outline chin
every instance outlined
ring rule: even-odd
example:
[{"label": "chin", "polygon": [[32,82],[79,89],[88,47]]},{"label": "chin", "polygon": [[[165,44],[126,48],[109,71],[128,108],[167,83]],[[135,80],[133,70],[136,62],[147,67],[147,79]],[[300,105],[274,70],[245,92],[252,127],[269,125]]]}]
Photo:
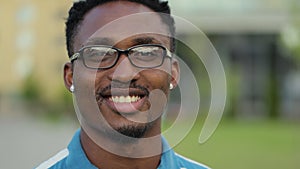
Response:
[{"label": "chin", "polygon": [[[106,134],[105,132],[106,137],[110,138],[112,141],[117,142],[124,144],[134,143],[134,142],[138,141],[139,138],[143,138],[146,134],[152,127],[153,126],[153,122],[149,123],[137,123],[128,121],[126,122],[120,123],[116,122],[119,124],[112,124],[110,130],[106,130]],[[113,132],[112,129],[116,131],[117,132]]]},{"label": "chin", "polygon": [[132,138],[142,138],[145,134],[147,130],[150,127],[146,124],[140,124],[136,125],[126,125],[116,128],[116,131],[119,132],[119,133]]}]

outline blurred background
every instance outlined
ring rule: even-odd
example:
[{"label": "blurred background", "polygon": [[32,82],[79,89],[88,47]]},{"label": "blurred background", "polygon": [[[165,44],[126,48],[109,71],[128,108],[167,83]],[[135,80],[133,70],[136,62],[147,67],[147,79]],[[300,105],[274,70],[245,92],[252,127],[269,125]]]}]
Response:
[{"label": "blurred background", "polygon": [[[228,1],[214,0],[170,0],[173,14],[184,18],[193,23],[207,35],[218,52],[223,63],[227,79],[228,92],[226,108],[222,120],[213,136],[204,144],[198,144],[199,134],[209,106],[210,92],[210,86],[207,74],[203,65],[196,57],[191,57],[185,61],[192,69],[197,78],[201,95],[201,110],[196,124],[186,138],[175,148],[179,153],[208,165],[215,169],[247,169],[254,168],[275,169],[279,168],[296,169],[300,168],[300,31],[300,0],[232,0]],[[43,0],[14,0],[8,1],[0,0],[0,17],[1,21],[0,34],[0,140],[0,168],[6,169],[23,168],[32,168],[67,146],[75,130],[79,127],[72,104],[72,95],[66,91],[63,82],[63,64],[68,61],[65,47],[64,24],[67,13],[73,1]],[[177,33],[181,37],[197,44],[201,35],[188,29]],[[185,45],[178,42],[178,56],[195,55]],[[180,94],[177,88],[170,97],[175,98]],[[176,99],[170,106],[170,112],[176,108]],[[174,113],[168,113],[169,119],[174,119]],[[167,119],[166,124],[173,122]]]}]

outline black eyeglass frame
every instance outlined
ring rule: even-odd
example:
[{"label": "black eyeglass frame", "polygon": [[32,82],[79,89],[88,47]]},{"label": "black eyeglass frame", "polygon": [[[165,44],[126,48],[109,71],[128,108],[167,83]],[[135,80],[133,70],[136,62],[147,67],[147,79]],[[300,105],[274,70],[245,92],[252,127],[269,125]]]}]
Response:
[{"label": "black eyeglass frame", "polygon": [[[165,47],[161,45],[157,44],[141,44],[143,45],[139,45],[133,46],[125,50],[120,49],[112,46],[102,45],[91,45],[85,46],[79,50],[70,57],[70,62],[72,63],[80,57],[82,57],[82,53],[86,48],[97,47],[105,47],[113,49],[117,51],[117,58],[114,63],[110,66],[98,68],[86,66],[85,59],[81,59],[83,60],[84,66],[90,69],[99,69],[97,70],[108,69],[114,67],[118,61],[121,55],[121,54],[125,54],[128,58],[131,64],[136,67],[139,68],[153,68],[160,67],[164,62],[165,58],[170,58],[172,61],[172,53]],[[151,67],[143,67],[135,65],[131,60],[128,54],[129,54],[130,50],[140,47],[145,47],[147,46],[160,47],[163,49],[164,53],[162,60],[162,61],[159,65]]]}]

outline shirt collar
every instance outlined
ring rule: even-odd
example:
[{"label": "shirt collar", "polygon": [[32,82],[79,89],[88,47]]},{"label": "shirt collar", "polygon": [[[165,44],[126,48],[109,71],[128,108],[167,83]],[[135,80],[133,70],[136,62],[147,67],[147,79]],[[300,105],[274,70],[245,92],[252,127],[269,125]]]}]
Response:
[{"label": "shirt collar", "polygon": [[[66,163],[67,167],[67,168],[78,169],[83,169],[81,168],[90,169],[97,169],[97,167],[92,164],[88,159],[81,145],[80,136],[80,129],[78,129],[72,139],[69,145],[68,144],[69,155]],[[165,138],[162,137],[162,145],[163,153],[161,157],[160,164],[157,169],[166,169],[166,167],[171,168],[176,168],[176,162],[174,157],[175,155],[174,151],[171,149],[167,142]]]},{"label": "shirt collar", "polygon": [[167,141],[163,136],[162,138],[162,142],[163,152],[161,158],[160,164],[157,169],[163,169],[176,168],[175,154],[171,147],[169,145]]},{"label": "shirt collar", "polygon": [[78,129],[72,139],[69,145],[68,144],[69,155],[67,161],[67,168],[78,169],[84,169],[82,168],[89,169],[97,169],[97,167],[92,164],[88,159],[81,145],[80,136],[80,129]]}]

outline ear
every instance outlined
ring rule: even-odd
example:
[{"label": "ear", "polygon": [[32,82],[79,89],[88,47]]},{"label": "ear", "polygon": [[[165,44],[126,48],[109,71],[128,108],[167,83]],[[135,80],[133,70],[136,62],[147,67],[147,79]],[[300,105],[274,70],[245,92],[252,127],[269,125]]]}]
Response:
[{"label": "ear", "polygon": [[179,63],[177,59],[175,58],[173,58],[172,61],[171,76],[171,82],[169,83],[172,83],[174,87],[174,88],[178,85],[180,78],[180,72]]},{"label": "ear", "polygon": [[73,67],[72,63],[69,62],[65,64],[64,67],[64,83],[66,88],[70,91],[70,88],[73,83]]}]

